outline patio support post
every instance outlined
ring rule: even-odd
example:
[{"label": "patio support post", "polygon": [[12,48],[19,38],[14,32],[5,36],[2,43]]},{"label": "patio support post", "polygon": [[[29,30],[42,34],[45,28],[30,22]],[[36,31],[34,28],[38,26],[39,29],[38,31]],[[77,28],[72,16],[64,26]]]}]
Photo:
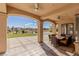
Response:
[{"label": "patio support post", "polygon": [[38,42],[41,43],[43,42],[43,21],[40,21],[39,19],[38,24]]},{"label": "patio support post", "polygon": [[52,25],[52,30],[53,34],[56,34],[56,24],[52,24],[53,26]]},{"label": "patio support post", "polygon": [[7,23],[6,25],[7,20],[6,22],[7,18],[6,20],[7,14],[3,13],[0,13],[0,53],[4,53],[6,50],[6,27]]},{"label": "patio support post", "polygon": [[75,37],[76,40],[74,44],[75,44],[75,55],[79,55],[79,13],[77,16],[76,14],[76,19],[75,23],[76,31],[75,30],[76,34],[76,39]]}]

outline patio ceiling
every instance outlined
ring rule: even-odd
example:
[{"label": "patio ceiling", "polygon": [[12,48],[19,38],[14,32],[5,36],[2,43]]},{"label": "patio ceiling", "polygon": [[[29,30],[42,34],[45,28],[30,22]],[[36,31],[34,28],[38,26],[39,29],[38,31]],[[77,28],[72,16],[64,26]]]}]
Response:
[{"label": "patio ceiling", "polygon": [[27,3],[23,4],[25,3],[17,3],[19,4],[15,3],[10,3],[6,5],[22,10],[30,13],[31,13],[40,17],[44,20],[47,19],[49,19],[57,21],[58,20],[57,17],[60,16],[69,16],[70,17],[75,14],[78,13],[79,8],[79,4],[67,4],[69,3],[65,4],[51,3],[41,3],[40,2],[38,11],[36,11],[34,10],[35,6],[35,4],[33,3],[29,3],[31,4]]}]

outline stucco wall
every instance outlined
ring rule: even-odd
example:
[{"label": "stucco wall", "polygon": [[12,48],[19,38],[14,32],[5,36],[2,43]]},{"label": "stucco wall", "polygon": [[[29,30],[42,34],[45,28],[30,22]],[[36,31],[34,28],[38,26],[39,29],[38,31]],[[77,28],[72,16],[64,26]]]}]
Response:
[{"label": "stucco wall", "polygon": [[2,12],[6,13],[7,12],[6,8],[6,4],[4,3],[0,3],[0,12]]},{"label": "stucco wall", "polygon": [[6,21],[7,23],[6,18],[6,14],[4,14],[0,13],[0,53],[2,53],[6,51],[6,25],[7,27]]}]

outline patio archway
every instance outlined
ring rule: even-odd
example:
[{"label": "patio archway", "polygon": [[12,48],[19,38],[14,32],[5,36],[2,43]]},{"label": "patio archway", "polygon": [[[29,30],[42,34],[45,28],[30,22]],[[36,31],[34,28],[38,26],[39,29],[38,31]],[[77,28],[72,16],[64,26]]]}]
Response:
[{"label": "patio archway", "polygon": [[7,25],[6,27],[7,23],[7,17],[10,15],[17,15],[24,16],[28,16],[32,18],[37,19],[38,22],[37,23],[38,27],[37,25],[38,29],[37,32],[38,30],[38,41],[39,43],[43,42],[43,22],[40,17],[41,16],[38,16],[34,14],[27,12],[23,11],[13,7],[7,6],[7,13],[1,12],[0,14],[0,18],[4,20],[1,20],[0,24],[4,24],[0,27],[2,27],[0,31],[1,32],[0,36],[1,34],[2,36],[0,40],[0,53],[2,53],[6,52],[7,48],[7,44],[6,41],[7,43],[6,37],[7,39],[6,31],[7,33],[6,29],[7,31]]},{"label": "patio archway", "polygon": [[52,34],[56,34],[56,25],[55,27],[56,24],[52,21],[47,20],[43,22],[43,38],[45,42],[45,40],[49,41],[49,35]]},{"label": "patio archway", "polygon": [[[7,26],[8,28],[7,28],[7,33],[9,33],[10,35],[8,36],[9,38],[13,38],[13,37],[22,37],[22,36],[17,36],[18,34],[21,34],[24,35],[23,37],[25,36],[24,34],[28,34],[28,35],[31,35],[34,34],[34,33],[37,34],[37,20],[28,17],[25,17],[20,15],[21,16],[17,15],[15,16],[15,15],[11,15],[11,16],[9,15],[7,19]],[[11,35],[10,33],[13,33],[13,35]],[[15,35],[16,34],[16,35]],[[27,36],[27,35],[26,36]]]},{"label": "patio archway", "polygon": [[37,25],[38,29],[38,42],[43,42],[43,22],[41,18],[40,17],[40,16],[33,14],[32,13],[23,11],[13,7],[9,6],[7,6],[8,12],[7,10],[9,16],[10,15],[21,15],[30,17],[37,20],[37,23],[38,27]]}]

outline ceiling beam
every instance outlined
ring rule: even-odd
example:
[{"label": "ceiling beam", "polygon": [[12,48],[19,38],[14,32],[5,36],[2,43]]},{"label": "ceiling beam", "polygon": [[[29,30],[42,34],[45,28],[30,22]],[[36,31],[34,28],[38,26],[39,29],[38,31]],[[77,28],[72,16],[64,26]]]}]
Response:
[{"label": "ceiling beam", "polygon": [[40,17],[41,16],[36,15],[26,11],[21,10],[17,8],[7,5],[7,13],[10,14],[20,14],[28,16],[36,19],[41,20]]}]

